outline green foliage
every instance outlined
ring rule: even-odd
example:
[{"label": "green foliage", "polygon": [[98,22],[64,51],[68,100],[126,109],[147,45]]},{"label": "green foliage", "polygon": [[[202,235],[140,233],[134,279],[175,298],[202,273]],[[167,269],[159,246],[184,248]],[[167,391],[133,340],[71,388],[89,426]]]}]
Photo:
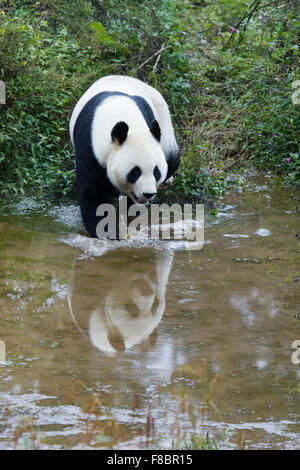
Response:
[{"label": "green foliage", "polygon": [[[268,169],[284,177],[284,182],[291,185],[299,183],[299,129],[300,105],[292,102],[293,84],[299,75],[299,34],[300,30],[299,13],[296,1],[287,2],[275,1],[238,2],[231,0],[222,0],[203,9],[202,13],[206,23],[214,28],[205,32],[206,43],[203,48],[209,51],[210,60],[206,62],[205,83],[214,100],[221,88],[223,110],[220,114],[225,139],[222,146],[225,155],[233,156],[236,162],[242,158],[264,170]],[[233,154],[230,155],[230,139],[234,140]],[[234,131],[226,135],[228,125]],[[217,106],[213,105],[214,112]]]},{"label": "green foliage", "polygon": [[288,184],[299,182],[299,105],[293,104],[292,99],[292,84],[297,79],[299,23],[296,19],[296,10],[279,10],[274,8],[267,9],[251,23],[241,38],[239,31],[234,38],[232,46],[236,53],[227,59],[228,69],[236,71],[236,77],[232,77],[227,83],[233,85],[239,93],[239,103],[244,109],[244,118],[239,128],[238,141],[242,150],[246,153],[252,162],[262,169],[271,169],[276,173],[283,176]]},{"label": "green foliage", "polygon": [[183,203],[187,201],[192,202],[202,202],[211,203],[216,199],[222,196],[226,190],[233,186],[237,180],[233,175],[228,175],[221,163],[215,163],[211,165],[208,160],[209,153],[208,149],[199,149],[197,145],[192,147],[187,155],[182,157],[181,164],[172,184],[166,186],[159,195],[159,202],[169,201],[170,203],[175,202]]},{"label": "green foliage", "polygon": [[[43,193],[60,197],[74,194],[75,179],[74,154],[69,141],[68,120],[75,103],[88,86],[101,76],[113,73],[137,76],[159,87],[182,113],[186,112],[184,104],[188,102],[188,68],[180,42],[181,36],[177,25],[181,22],[175,14],[181,1],[128,2],[115,0],[70,2],[66,0],[32,1],[6,1],[0,9],[0,79],[6,82],[7,96],[6,105],[0,106],[0,140],[1,144],[0,165],[0,193]],[[155,65],[157,55],[143,65],[164,43],[168,46],[160,63]]]},{"label": "green foliage", "polygon": [[73,99],[72,88],[74,78],[73,72],[80,74],[84,69],[84,64],[80,61],[74,65],[72,56],[77,53],[77,57],[82,55],[75,41],[66,41],[66,29],[57,30],[55,40],[47,36],[47,23],[20,9],[16,11],[13,18],[4,15],[1,22],[0,35],[0,49],[1,77],[6,83],[7,94],[6,105],[1,107],[0,135],[1,143],[0,170],[2,177],[0,184],[0,190],[5,193],[10,191],[21,192],[44,189],[55,195],[67,195],[74,183],[74,159],[68,142],[67,119]]},{"label": "green foliage", "polygon": [[200,437],[196,435],[192,435],[189,439],[183,439],[180,441],[176,443],[174,447],[181,450],[220,450],[219,444],[216,439],[211,439],[208,432],[207,432],[205,437]]}]

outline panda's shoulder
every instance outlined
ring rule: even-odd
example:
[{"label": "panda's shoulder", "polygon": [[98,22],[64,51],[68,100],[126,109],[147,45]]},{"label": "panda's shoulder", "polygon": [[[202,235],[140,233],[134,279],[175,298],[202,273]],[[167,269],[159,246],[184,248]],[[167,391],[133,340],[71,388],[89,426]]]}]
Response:
[{"label": "panda's shoulder", "polygon": [[97,109],[102,106],[104,102],[106,102],[111,98],[118,96],[128,96],[125,94],[120,92],[110,91],[102,91],[92,96],[81,108],[77,115],[76,120],[74,123],[74,136],[79,128],[83,127],[82,126],[90,128],[92,127],[92,123]]},{"label": "panda's shoulder", "polygon": [[146,100],[150,106],[162,104],[166,105],[166,102],[163,97],[161,93],[150,85],[144,82],[137,78],[128,76],[118,75],[113,75],[104,77],[94,83],[94,91],[99,90],[105,89],[109,90],[122,91],[130,95],[136,96],[136,95],[140,96]]}]

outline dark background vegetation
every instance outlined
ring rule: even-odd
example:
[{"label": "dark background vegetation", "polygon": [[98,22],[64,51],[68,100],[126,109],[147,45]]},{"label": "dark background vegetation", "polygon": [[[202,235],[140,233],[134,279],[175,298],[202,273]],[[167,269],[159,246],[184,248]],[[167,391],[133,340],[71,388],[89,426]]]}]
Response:
[{"label": "dark background vegetation", "polygon": [[283,185],[295,186],[300,180],[299,143],[299,104],[293,104],[291,97],[294,91],[292,84],[299,76],[299,1],[294,1],[180,0],[41,0],[1,1],[0,8],[0,79],[6,82],[7,97],[5,105],[0,105],[0,194],[6,196],[12,193],[60,197],[74,197],[75,190],[74,156],[68,133],[68,121],[74,105],[82,94],[96,79],[108,74],[124,74],[137,77],[158,88],[168,101],[182,153],[182,166],[172,185],[165,189],[164,197],[180,201],[200,200],[218,197],[235,184],[243,168],[253,165],[278,176]]}]

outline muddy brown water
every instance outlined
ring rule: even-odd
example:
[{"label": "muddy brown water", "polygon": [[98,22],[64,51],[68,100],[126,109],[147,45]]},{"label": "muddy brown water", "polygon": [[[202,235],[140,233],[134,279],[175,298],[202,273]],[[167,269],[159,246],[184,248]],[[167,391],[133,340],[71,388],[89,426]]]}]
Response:
[{"label": "muddy brown water", "polygon": [[181,447],[194,436],[205,438],[207,431],[212,444],[215,439],[219,448],[237,448],[242,440],[249,449],[298,449],[300,441],[299,407],[300,387],[300,364],[292,362],[293,342],[300,340],[299,273],[300,243],[299,194],[268,187],[264,183],[247,191],[234,193],[222,201],[218,216],[206,216],[205,243],[200,251],[186,251],[179,245],[167,243],[103,242],[80,235],[80,219],[76,205],[45,207],[29,199],[14,204],[2,200],[0,225],[0,448],[71,448],[160,449]]}]

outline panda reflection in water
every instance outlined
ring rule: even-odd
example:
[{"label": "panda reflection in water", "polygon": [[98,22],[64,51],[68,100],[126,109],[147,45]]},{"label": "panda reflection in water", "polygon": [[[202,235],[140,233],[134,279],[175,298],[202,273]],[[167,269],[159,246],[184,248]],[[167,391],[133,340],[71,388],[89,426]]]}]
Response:
[{"label": "panda reflection in water", "polygon": [[180,158],[168,107],[164,99],[157,90],[137,79],[125,76],[106,76],[95,82],[84,94],[75,106],[70,121],[70,135],[76,154],[76,175],[78,199],[84,224],[90,236],[97,237],[96,228],[100,218],[96,213],[97,207],[104,203],[110,203],[122,193],[129,197],[128,203],[146,203],[155,196],[160,185],[169,179],[178,168]]},{"label": "panda reflection in water", "polygon": [[[73,321],[84,336],[88,336],[92,344],[107,356],[113,357],[141,344],[144,348],[155,349],[156,345],[155,331],[164,313],[166,304],[165,295],[174,255],[172,251],[166,251],[155,254],[149,258],[147,272],[141,272],[140,258],[135,253],[128,253],[131,260],[124,278],[124,272],[115,266],[119,264],[118,252],[113,253],[95,260],[85,259],[76,261],[73,265],[68,294],[68,304]],[[163,360],[160,356],[158,361],[161,367]],[[103,282],[103,273],[105,273],[106,282]],[[160,345],[158,350],[165,346]],[[168,353],[165,358],[169,360]]]}]

